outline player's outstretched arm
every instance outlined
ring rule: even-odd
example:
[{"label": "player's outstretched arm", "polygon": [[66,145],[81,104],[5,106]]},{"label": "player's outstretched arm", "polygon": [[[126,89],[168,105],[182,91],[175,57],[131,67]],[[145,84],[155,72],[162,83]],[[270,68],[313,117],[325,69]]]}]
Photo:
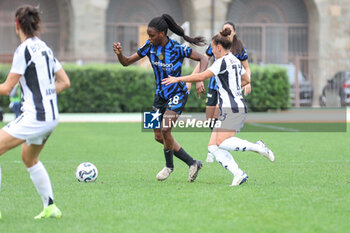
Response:
[{"label": "player's outstretched arm", "polygon": [[62,68],[56,72],[55,75],[56,82],[55,83],[56,89],[56,93],[58,94],[62,92],[64,90],[70,87],[70,80],[63,68]]},{"label": "player's outstretched arm", "polygon": [[124,56],[123,53],[121,44],[118,41],[117,43],[113,43],[113,50],[114,52],[117,56],[120,63],[124,66],[128,66],[141,59],[141,57],[136,53],[135,53],[129,57]]},{"label": "player's outstretched arm", "polygon": [[203,81],[207,79],[208,79],[214,75],[210,70],[205,70],[205,71],[200,73],[179,77],[167,76],[169,77],[162,80],[162,84],[168,85],[173,83],[184,82],[194,82]]},{"label": "player's outstretched arm", "polygon": [[9,73],[5,82],[1,84],[0,85],[0,95],[9,95],[11,91],[18,82],[21,76],[20,74],[13,73]]}]

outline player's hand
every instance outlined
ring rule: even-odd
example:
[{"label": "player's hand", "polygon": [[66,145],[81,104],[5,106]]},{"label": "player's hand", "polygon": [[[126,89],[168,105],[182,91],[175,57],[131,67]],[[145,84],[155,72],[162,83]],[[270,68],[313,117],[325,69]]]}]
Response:
[{"label": "player's hand", "polygon": [[250,83],[248,84],[243,87],[244,93],[245,96],[249,94],[250,92],[251,94],[251,87]]},{"label": "player's hand", "polygon": [[179,79],[175,77],[169,76],[167,76],[169,77],[162,80],[162,84],[168,85],[170,84],[179,82]]},{"label": "player's hand", "polygon": [[113,49],[114,53],[118,55],[122,53],[122,47],[120,43],[118,41],[117,43],[113,43]]},{"label": "player's hand", "polygon": [[191,82],[187,82],[186,84],[188,91],[189,94],[191,89],[192,83]]},{"label": "player's hand", "polygon": [[200,98],[200,94],[205,93],[205,89],[203,81],[199,81],[201,82],[196,82],[196,89],[198,98]]}]

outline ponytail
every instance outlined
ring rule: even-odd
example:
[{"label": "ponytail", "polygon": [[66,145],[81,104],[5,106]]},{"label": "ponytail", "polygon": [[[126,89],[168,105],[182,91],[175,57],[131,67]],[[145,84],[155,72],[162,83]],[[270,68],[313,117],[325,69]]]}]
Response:
[{"label": "ponytail", "polygon": [[161,17],[157,17],[152,19],[148,25],[148,27],[152,27],[156,29],[160,32],[165,32],[166,35],[167,33],[168,28],[173,32],[178,35],[182,37],[186,41],[190,43],[196,45],[203,46],[207,43],[205,43],[205,39],[202,37],[195,37],[193,38],[186,35],[182,27],[177,24],[171,16],[167,14],[163,14]]},{"label": "ponytail", "polygon": [[234,54],[240,54],[244,48],[243,42],[239,39],[237,35],[236,34],[233,38],[233,44],[232,42],[231,52]]},{"label": "ponytail", "polygon": [[[233,54],[237,54],[241,53],[244,48],[244,46],[242,42],[238,37],[236,33],[235,35],[233,37],[232,48],[231,46],[231,51]],[[227,25],[227,24],[232,26],[233,30],[236,32],[236,28],[234,23],[231,21],[227,21],[222,25]]]}]

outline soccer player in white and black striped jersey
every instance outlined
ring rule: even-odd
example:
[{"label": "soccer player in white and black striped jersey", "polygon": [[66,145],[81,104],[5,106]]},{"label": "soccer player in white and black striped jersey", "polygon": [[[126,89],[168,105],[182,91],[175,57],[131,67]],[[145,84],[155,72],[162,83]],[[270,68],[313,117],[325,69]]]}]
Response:
[{"label": "soccer player in white and black striped jersey", "polygon": [[239,168],[229,151],[251,151],[256,152],[267,158],[272,162],[275,160],[273,152],[265,146],[261,140],[256,143],[252,143],[234,136],[238,133],[243,126],[247,113],[246,105],[242,96],[242,87],[250,83],[250,79],[241,63],[230,51],[232,43],[232,38],[231,29],[225,28],[220,33],[213,37],[211,43],[216,60],[211,67],[204,72],[181,77],[170,77],[162,81],[163,84],[167,84],[179,82],[191,82],[202,81],[214,76],[218,85],[219,105],[220,113],[219,120],[222,122],[221,127],[215,127],[212,132],[209,144],[208,149],[215,157],[220,164],[234,175],[231,186],[237,186],[247,181],[248,175]]},{"label": "soccer player in white and black striped jersey", "polygon": [[[223,25],[222,29],[228,28],[231,29],[232,37],[233,35],[233,40],[232,45],[230,50],[232,54],[240,60],[248,76],[250,77],[251,73],[248,61],[248,54],[247,50],[244,46],[243,43],[238,37],[236,33],[236,27],[234,23],[230,21],[226,21]],[[217,85],[214,76],[209,81],[206,106],[206,118],[209,119],[214,120],[214,124],[217,119],[218,119],[219,111],[217,103],[218,103],[217,95]],[[207,55],[209,60],[211,56],[215,59],[215,57],[212,52],[212,48],[210,44],[206,51],[206,57]],[[244,95],[248,95],[251,91],[251,87],[249,83],[243,87]],[[214,157],[209,151],[205,162],[213,162]]]},{"label": "soccer player in white and black striped jersey", "polygon": [[44,209],[35,219],[54,217],[58,218],[62,216],[61,212],[54,203],[53,193],[51,183],[47,172],[45,168],[38,158],[49,136],[58,124],[58,117],[57,94],[70,86],[70,81],[58,60],[54,56],[52,50],[41,40],[37,36],[39,32],[41,23],[40,16],[40,9],[37,7],[26,5],[17,9],[15,16],[15,26],[16,32],[21,42],[14,55],[11,70],[5,82],[0,85],[0,95],[8,95],[14,87],[19,81],[22,93],[22,114],[0,130],[0,155],[15,147],[22,145],[21,157],[39,194],[42,198]]}]

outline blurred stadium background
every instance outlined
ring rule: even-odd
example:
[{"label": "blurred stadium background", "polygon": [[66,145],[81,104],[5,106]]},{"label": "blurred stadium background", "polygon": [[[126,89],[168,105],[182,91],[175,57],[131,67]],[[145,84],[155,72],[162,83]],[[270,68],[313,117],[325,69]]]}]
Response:
[{"label": "blurred stadium background", "polygon": [[[124,47],[125,54],[130,55],[148,39],[145,30],[150,19],[163,13],[168,13],[174,17],[177,22],[181,23],[189,35],[201,35],[209,39],[220,30],[223,23],[227,20],[231,20],[236,24],[238,33],[248,50],[251,63],[260,64],[281,64],[287,69],[293,94],[293,106],[331,106],[350,105],[350,47],[350,0],[263,0],[111,0],[0,0],[0,63],[11,63],[12,55],[18,44],[14,31],[14,11],[20,4],[29,4],[40,5],[44,26],[42,37],[54,51],[56,55],[61,61],[83,63],[98,62],[102,63],[117,62],[113,54],[112,45],[113,41],[120,41]],[[204,52],[205,48],[196,48],[199,52]],[[148,65],[146,61],[141,65]]]}]

